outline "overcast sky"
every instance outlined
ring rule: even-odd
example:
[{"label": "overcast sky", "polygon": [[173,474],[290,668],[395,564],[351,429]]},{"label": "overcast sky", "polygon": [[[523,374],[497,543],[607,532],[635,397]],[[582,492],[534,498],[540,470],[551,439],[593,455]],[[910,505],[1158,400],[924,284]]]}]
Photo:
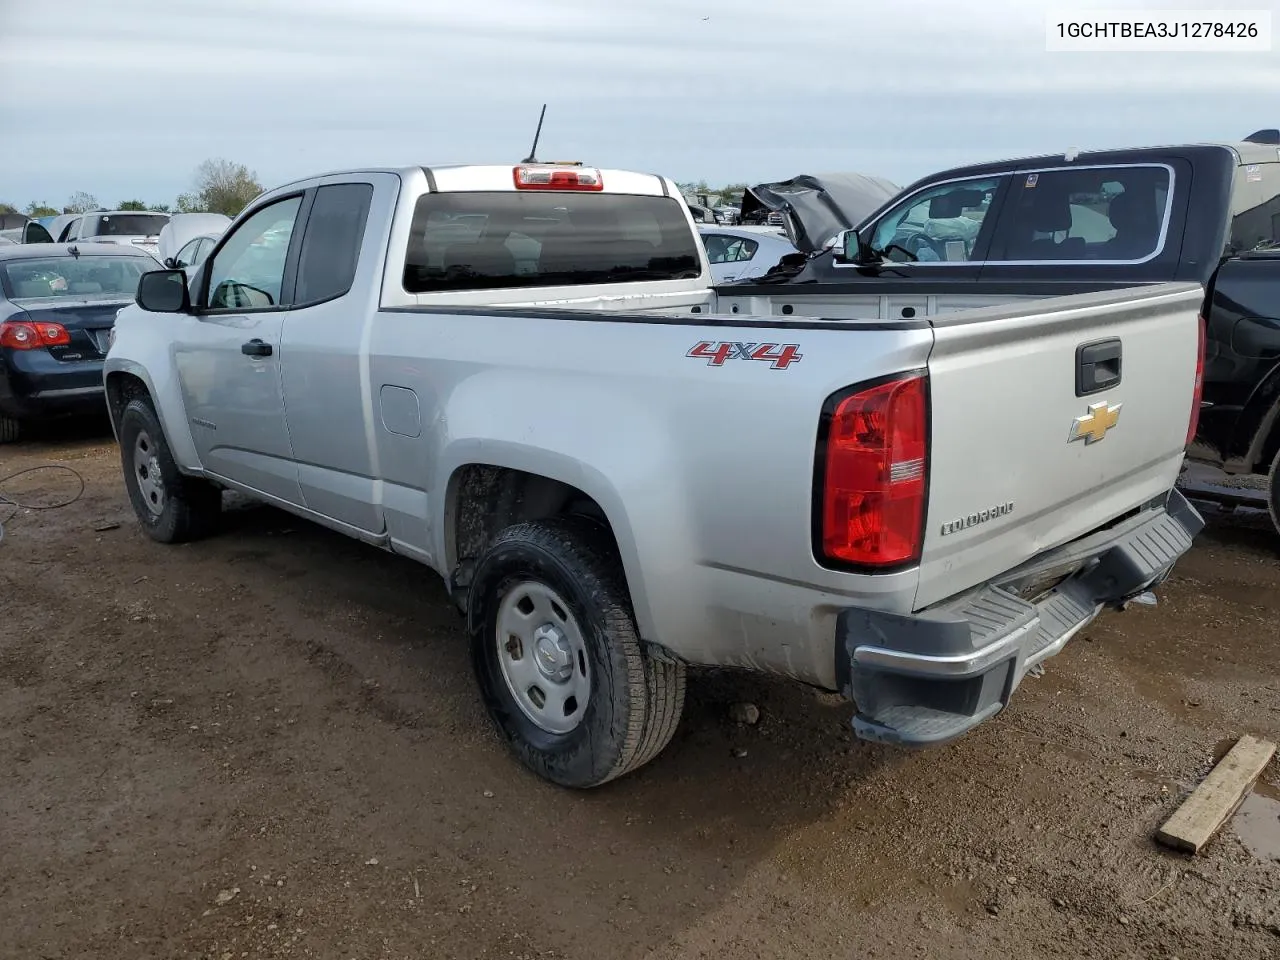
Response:
[{"label": "overcast sky", "polygon": [[1270,53],[1048,53],[1045,49],[1045,9],[1269,9],[1280,30],[1280,0],[1046,3],[1042,0],[807,0],[474,0],[0,0],[0,200],[22,206],[34,198],[59,206],[80,189],[111,205],[129,198],[168,202],[190,186],[194,167],[209,156],[245,163],[266,186],[338,167],[446,162],[515,162],[526,154],[542,101],[549,103],[540,156],[663,173],[682,180],[755,182],[835,169],[874,173],[902,183],[951,164],[1065,149],[1243,137],[1259,127],[1280,125],[1280,41]]}]

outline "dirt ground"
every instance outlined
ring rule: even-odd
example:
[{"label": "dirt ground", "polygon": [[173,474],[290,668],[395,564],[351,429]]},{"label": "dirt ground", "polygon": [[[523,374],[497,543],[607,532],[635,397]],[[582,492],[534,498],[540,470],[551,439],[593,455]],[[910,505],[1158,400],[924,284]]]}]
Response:
[{"label": "dirt ground", "polygon": [[[432,572],[263,507],[237,506],[220,538],[176,548],[148,542],[133,523],[110,435],[94,424],[0,449],[0,476],[43,463],[73,466],[87,482],[83,497],[63,510],[17,512],[0,542],[0,948],[3,958],[649,958],[1173,958],[1280,958],[1280,760],[1206,854],[1192,860],[1157,848],[1152,832],[1239,734],[1280,738],[1280,541],[1261,520],[1216,516],[1154,606],[1106,616],[1023,686],[1008,711],[956,745],[904,753],[853,739],[848,705],[803,687],[739,674],[696,674],[678,737],[658,760],[635,775],[585,795],[558,790],[522,772],[489,730],[469,670],[460,623]],[[5,483],[8,496],[50,499],[76,490],[65,475],[43,474]],[[744,699],[761,707],[758,726],[734,725],[726,707]]]}]

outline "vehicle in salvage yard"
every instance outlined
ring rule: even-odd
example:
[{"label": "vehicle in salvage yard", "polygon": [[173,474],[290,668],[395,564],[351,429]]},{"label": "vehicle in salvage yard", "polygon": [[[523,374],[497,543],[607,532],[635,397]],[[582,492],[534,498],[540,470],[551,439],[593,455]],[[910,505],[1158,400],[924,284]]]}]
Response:
[{"label": "vehicle in salvage yard", "polygon": [[1190,282],[987,305],[935,316],[858,319],[817,286],[731,297],[710,287],[708,258],[674,182],[663,177],[571,165],[412,167],[328,174],[268,190],[240,215],[198,267],[150,272],[119,319],[103,375],[128,493],[142,528],[158,542],[193,540],[217,529],[222,489],[234,489],[435,569],[465,615],[476,677],[490,716],[520,760],[544,778],[571,787],[593,787],[646,764],[669,742],[682,713],[687,665],[745,666],[843,693],[855,702],[854,731],[865,739],[913,745],[951,741],[1003,709],[1024,675],[1096,617],[1161,583],[1204,522],[1174,486],[1199,407],[1202,287]]},{"label": "vehicle in salvage yard", "polygon": [[218,238],[231,222],[231,218],[219,213],[179,213],[171,216],[169,220],[161,229],[158,236],[156,256],[166,268],[178,269],[198,264],[211,249]]},{"label": "vehicle in salvage yard", "polygon": [[707,251],[713,282],[717,284],[761,276],[779,263],[783,257],[797,254],[795,246],[780,232],[769,232],[760,228],[749,228],[699,225],[699,235]]},{"label": "vehicle in salvage yard", "polygon": [[84,244],[20,244],[0,247],[0,442],[17,441],[24,423],[67,415],[105,411],[102,368],[116,311],[133,301],[140,277],[157,264],[146,252],[116,245]]},{"label": "vehicle in salvage yard", "polygon": [[109,243],[134,246],[145,251],[159,262],[158,245],[159,235],[172,216],[168,213],[149,211],[96,211],[83,214],[78,220],[72,222],[64,232],[63,241]]},{"label": "vehicle in salvage yard", "polygon": [[[960,310],[992,302],[1178,281],[1197,282],[1205,289],[1206,355],[1202,415],[1187,457],[1234,474],[1254,475],[1267,487],[1273,522],[1280,531],[1280,152],[1270,131],[1260,131],[1244,141],[1113,149],[1000,161],[950,169],[922,178],[865,218],[842,251],[820,255],[793,267],[785,263],[759,289],[787,303],[791,287],[812,299],[814,286],[836,295],[841,315],[897,317]],[[752,290],[741,290],[743,309],[750,309]]]}]

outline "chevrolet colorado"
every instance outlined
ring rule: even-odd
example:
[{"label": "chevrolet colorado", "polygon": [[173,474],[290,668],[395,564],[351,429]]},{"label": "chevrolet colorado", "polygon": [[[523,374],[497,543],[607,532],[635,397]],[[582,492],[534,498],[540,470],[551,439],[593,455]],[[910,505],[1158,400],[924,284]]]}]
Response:
[{"label": "chevrolet colorado", "polygon": [[681,717],[688,665],[737,666],[781,675],[849,696],[859,737],[914,746],[951,741],[1003,709],[1023,677],[1108,607],[1118,607],[1164,580],[1203,522],[1174,486],[1200,406],[1203,288],[1193,281],[987,304],[943,314],[848,310],[838,296],[723,295],[710,287],[707,257],[675,184],[665,177],[573,165],[530,164],[350,170],[271,189],[240,215],[197,268],[149,272],[117,320],[103,376],[128,492],[142,528],[158,542],[188,541],[216,530],[223,489],[234,489],[435,569],[465,615],[477,683],[493,721],[522,763],[554,783],[590,788],[643,766],[667,745]]}]

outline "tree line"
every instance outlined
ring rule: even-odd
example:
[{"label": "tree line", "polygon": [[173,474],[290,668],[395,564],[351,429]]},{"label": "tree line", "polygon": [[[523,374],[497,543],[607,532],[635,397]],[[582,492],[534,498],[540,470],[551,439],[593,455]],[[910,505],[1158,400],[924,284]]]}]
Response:
[{"label": "tree line", "polygon": [[23,213],[32,218],[65,214],[79,214],[101,210],[148,211],[172,213],[212,212],[234,217],[264,190],[256,173],[242,164],[218,158],[204,161],[196,168],[191,191],[180,194],[172,205],[165,203],[149,203],[136,198],[122,201],[112,208],[102,206],[94,195],[81,191],[72,194],[60,209],[43,200],[31,201],[21,210],[12,204],[0,202],[0,213]]},{"label": "tree line", "polygon": [[[63,214],[79,214],[106,209],[176,213],[211,212],[233,217],[264,190],[256,174],[244,165],[217,158],[204,161],[195,171],[192,190],[179,195],[173,203],[150,203],[137,198],[122,200],[113,208],[104,207],[94,195],[81,191],[72,194],[60,208],[42,200],[33,200],[21,209],[12,204],[0,202],[0,213],[23,213],[33,218]],[[706,180],[677,184],[683,195],[691,198],[705,196],[732,203],[739,203],[748,186],[742,182],[712,188]]]},{"label": "tree line", "polygon": [[690,198],[701,196],[706,196],[710,198],[719,198],[725,202],[736,204],[740,202],[748,187],[746,183],[733,183],[718,187],[711,187],[705,179],[701,181],[676,183],[683,195]]}]

